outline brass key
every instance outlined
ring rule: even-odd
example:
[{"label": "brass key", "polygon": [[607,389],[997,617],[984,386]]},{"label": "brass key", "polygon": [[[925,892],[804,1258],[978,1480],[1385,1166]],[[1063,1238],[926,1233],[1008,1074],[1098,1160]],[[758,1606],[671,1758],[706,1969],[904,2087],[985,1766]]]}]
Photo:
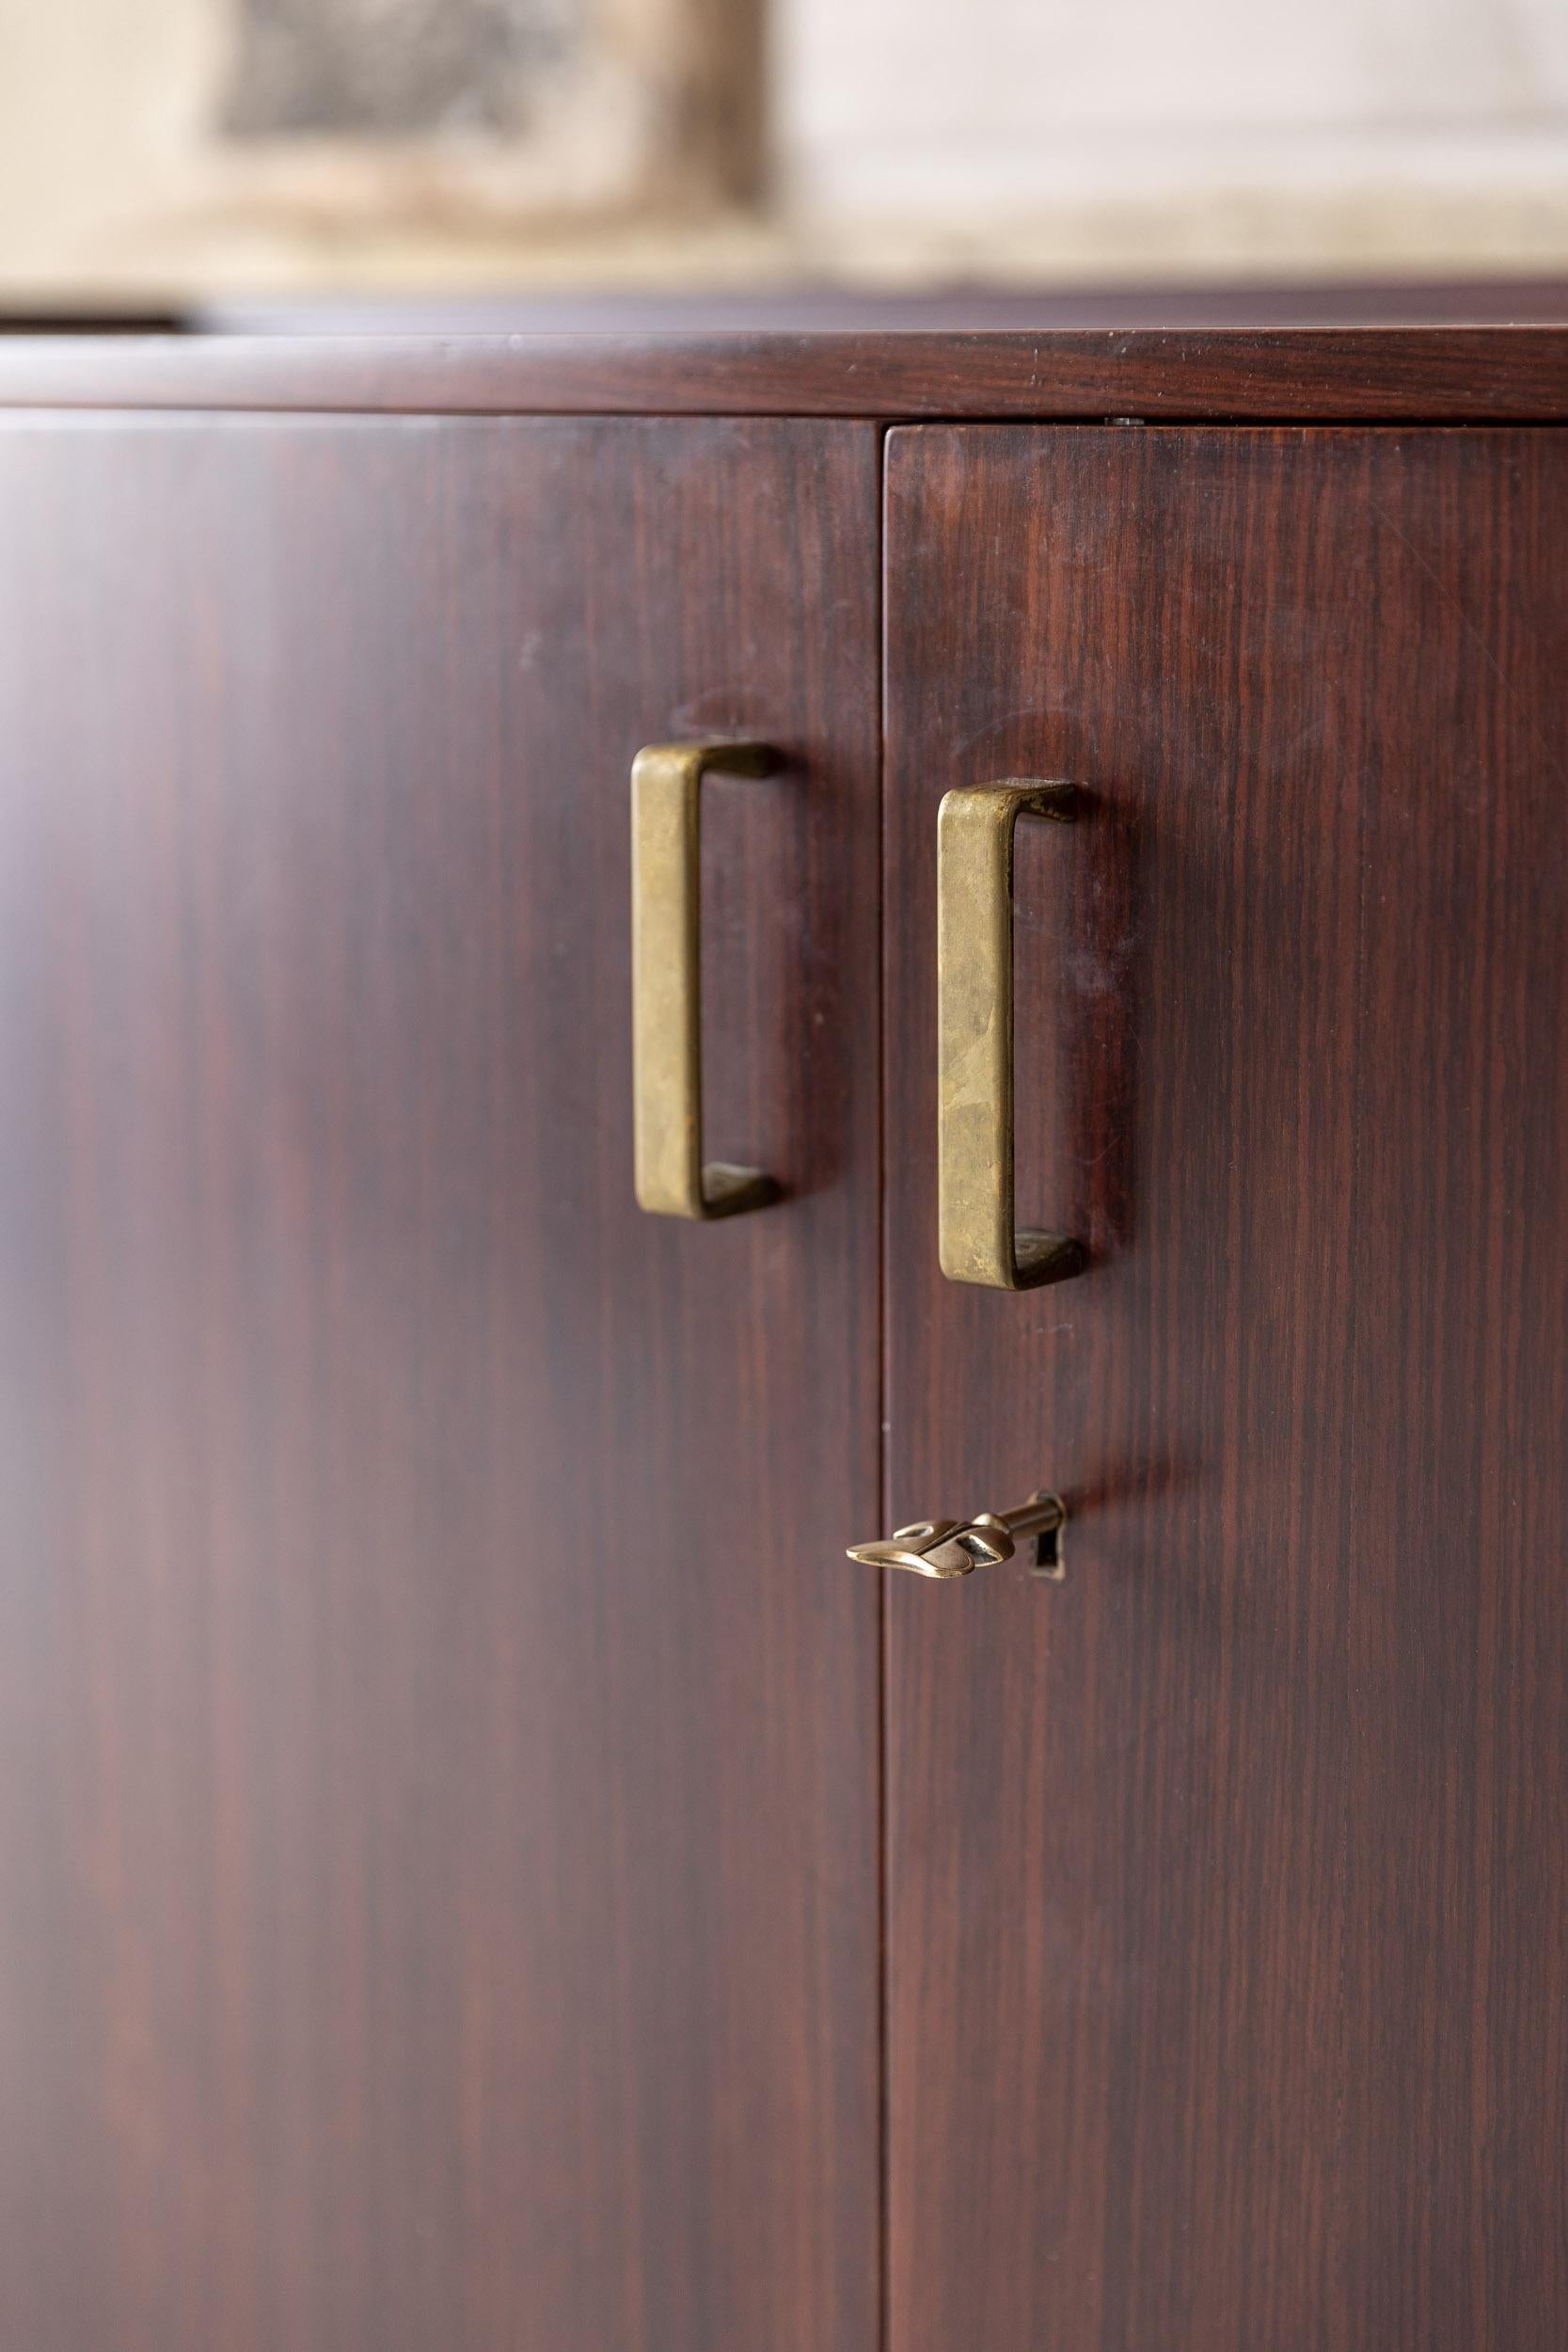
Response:
[{"label": "brass key", "polygon": [[1000,1565],[1014,1557],[1018,1543],[1043,1537],[1037,1565],[1032,1572],[1054,1581],[1064,1578],[1061,1537],[1068,1513],[1058,1495],[1041,1491],[1019,1507],[997,1514],[983,1511],[965,1522],[941,1520],[917,1522],[895,1531],[891,1539],[848,1548],[847,1556],[858,1563],[881,1567],[895,1567],[932,1579],[946,1580],[970,1575],[979,1565]]}]

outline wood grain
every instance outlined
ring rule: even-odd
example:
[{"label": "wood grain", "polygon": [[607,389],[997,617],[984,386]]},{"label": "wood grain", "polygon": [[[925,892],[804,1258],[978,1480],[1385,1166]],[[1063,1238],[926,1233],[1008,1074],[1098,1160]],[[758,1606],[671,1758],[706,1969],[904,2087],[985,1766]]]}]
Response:
[{"label": "wood grain", "polygon": [[[1568,2338],[1568,1477],[1567,936],[1568,451],[1552,433],[1060,431],[997,428],[898,430],[888,452],[888,1353],[892,1519],[1008,1504],[1046,1483],[1069,1498],[1066,1584],[1034,1586],[1016,1565],[947,1587],[895,1579],[888,1625],[892,2352],[1364,2352],[1372,2345],[1552,2352]],[[943,788],[1017,773],[1082,778],[1093,807],[1071,834],[1034,828],[1019,865],[1021,1217],[1085,1234],[1097,1263],[1081,1280],[1018,1297],[954,1288],[936,1272],[934,1195],[934,810]]]},{"label": "wood grain", "polygon": [[[845,1537],[876,1521],[877,1403],[877,437],[856,425],[15,419],[0,434],[0,1345],[7,1514],[0,1613],[0,2245],[6,2342],[45,2352],[872,2352],[878,2276],[877,1589],[842,1561]],[[640,741],[733,730],[775,742],[787,765],[767,787],[709,787],[710,1141],[781,1174],[786,1203],[711,1229],[644,1217],[631,1199],[627,766]]]},{"label": "wood grain", "polygon": [[380,412],[772,414],[880,419],[957,418],[1273,420],[1551,421],[1568,417],[1568,328],[1551,326],[1480,326],[1016,331],[578,333],[575,334],[0,339],[0,406],[106,406]]}]

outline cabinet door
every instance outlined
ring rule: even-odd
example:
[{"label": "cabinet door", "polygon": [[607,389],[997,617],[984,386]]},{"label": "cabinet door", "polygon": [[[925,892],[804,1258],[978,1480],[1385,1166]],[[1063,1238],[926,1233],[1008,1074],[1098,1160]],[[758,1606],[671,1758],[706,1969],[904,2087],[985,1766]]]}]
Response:
[{"label": "cabinet door", "polygon": [[[813,2352],[874,2344],[878,2142],[877,1596],[841,1556],[876,1501],[877,1064],[877,437],[868,427],[768,422],[11,419],[0,433],[0,1343],[6,1500],[0,1626],[0,2249],[6,2342],[57,2352]],[[640,743],[733,733],[777,746],[780,773],[705,787],[708,1143],[783,1180],[782,1204],[707,1226],[641,1215],[632,1197],[627,774]]]},{"label": "cabinet door", "polygon": [[[1032,1579],[1022,1559],[940,1585],[894,1575],[888,1636],[892,2352],[1366,2351],[1375,2345],[1552,2351],[1568,2340],[1568,441],[1557,431],[898,430],[888,454],[888,1400],[892,1518],[961,1515],[1056,1487],[1070,1505],[1062,1583]],[[1022,774],[1081,781],[1079,822],[1019,825],[1015,927],[1018,1218],[1087,1242],[1087,1273],[1016,1295],[944,1281],[936,1263],[936,805],[944,789]]]}]

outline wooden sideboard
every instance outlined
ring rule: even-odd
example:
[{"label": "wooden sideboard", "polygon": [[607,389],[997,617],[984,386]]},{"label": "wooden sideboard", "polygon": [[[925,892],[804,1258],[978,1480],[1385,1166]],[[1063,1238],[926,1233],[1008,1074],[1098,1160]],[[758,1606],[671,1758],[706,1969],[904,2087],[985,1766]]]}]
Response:
[{"label": "wooden sideboard", "polygon": [[[0,352],[0,2337],[30,2352],[1561,2352],[1568,2320],[1568,328],[7,339]],[[674,997],[652,989],[633,1057],[633,882],[643,941],[684,938],[699,985],[702,1156],[766,1170],[779,1197],[721,1219],[646,1214],[634,1194],[634,1114]],[[768,772],[693,782],[678,907],[631,854],[630,774],[644,746],[761,746]],[[934,1581],[845,1557],[919,1520],[969,1526],[1046,1490],[1067,1506],[1058,1562],[1013,1552]],[[1010,1290],[942,1274],[965,1150],[990,1177],[1002,1216],[1078,1245],[1068,1279]],[[1024,814],[972,889],[938,845],[942,798],[1017,779],[1070,783],[1070,823]],[[1000,992],[958,1069],[973,942]]]}]

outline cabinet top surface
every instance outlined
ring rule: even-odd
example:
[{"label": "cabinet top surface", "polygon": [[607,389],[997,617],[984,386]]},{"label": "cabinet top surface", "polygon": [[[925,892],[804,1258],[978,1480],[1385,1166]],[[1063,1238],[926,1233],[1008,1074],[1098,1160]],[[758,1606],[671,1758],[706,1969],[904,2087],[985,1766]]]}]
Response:
[{"label": "cabinet top surface", "polygon": [[0,337],[0,406],[457,414],[597,414],[790,415],[897,420],[976,419],[1481,422],[1568,420],[1568,325],[1393,326],[846,330],[723,329],[345,334],[314,332]]}]

